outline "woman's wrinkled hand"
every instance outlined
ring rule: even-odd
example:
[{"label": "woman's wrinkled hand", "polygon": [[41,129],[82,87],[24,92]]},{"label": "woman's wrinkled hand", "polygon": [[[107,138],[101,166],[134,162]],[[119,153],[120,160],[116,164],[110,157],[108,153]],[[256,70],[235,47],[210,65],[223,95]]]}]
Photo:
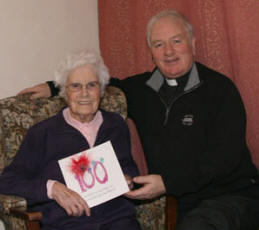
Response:
[{"label": "woman's wrinkled hand", "polygon": [[87,204],[86,202],[79,194],[72,190],[68,188],[63,184],[59,182],[56,181],[53,185],[52,190],[52,196],[55,201],[62,207],[63,207],[69,216],[81,216],[85,213],[88,216],[90,216],[90,209]]}]

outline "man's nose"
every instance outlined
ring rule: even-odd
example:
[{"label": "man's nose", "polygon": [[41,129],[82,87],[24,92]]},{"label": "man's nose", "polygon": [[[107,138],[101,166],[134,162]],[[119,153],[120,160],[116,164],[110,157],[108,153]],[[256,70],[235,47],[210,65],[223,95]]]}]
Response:
[{"label": "man's nose", "polygon": [[171,43],[166,43],[164,47],[164,51],[165,55],[168,55],[166,56],[174,54],[174,50],[175,52],[174,47]]}]

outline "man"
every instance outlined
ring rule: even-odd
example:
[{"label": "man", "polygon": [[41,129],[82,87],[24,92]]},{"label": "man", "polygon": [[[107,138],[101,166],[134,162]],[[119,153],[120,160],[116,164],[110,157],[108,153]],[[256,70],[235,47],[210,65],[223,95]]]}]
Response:
[{"label": "man", "polygon": [[[111,84],[121,88],[124,92],[127,98],[129,116],[134,120],[140,135],[147,161],[150,175],[135,177],[134,182],[143,186],[126,194],[129,198],[138,199],[150,199],[166,193],[176,196],[178,203],[178,219],[177,230],[214,230],[255,230],[259,225],[259,180],[258,171],[252,163],[245,139],[246,119],[245,110],[240,96],[234,84],[226,77],[194,61],[195,49],[195,41],[191,24],[180,14],[173,10],[166,10],[152,17],[147,26],[147,40],[156,68],[152,73],[148,72],[122,80],[112,79]],[[50,91],[45,83],[28,89],[21,92],[33,92],[50,96]]]}]

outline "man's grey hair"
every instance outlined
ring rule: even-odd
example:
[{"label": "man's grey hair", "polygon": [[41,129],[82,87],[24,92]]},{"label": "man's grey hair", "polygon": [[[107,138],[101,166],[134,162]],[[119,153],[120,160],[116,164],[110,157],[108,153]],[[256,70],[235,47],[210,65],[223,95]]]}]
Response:
[{"label": "man's grey hair", "polygon": [[67,55],[64,59],[58,66],[54,74],[55,82],[56,86],[60,87],[60,91],[59,95],[65,98],[65,85],[67,81],[68,76],[72,73],[71,72],[77,68],[87,65],[89,65],[93,67],[99,79],[99,82],[101,86],[101,94],[102,96],[106,87],[109,82],[110,77],[108,69],[104,63],[102,57],[96,52],[95,52],[88,50],[82,50],[84,51],[75,52]]},{"label": "man's grey hair", "polygon": [[162,18],[169,17],[170,17],[175,20],[181,20],[185,28],[189,35],[190,40],[190,42],[193,36],[193,27],[191,23],[186,19],[187,18],[177,11],[173,9],[168,9],[163,11],[162,11],[152,17],[149,21],[147,25],[146,32],[148,46],[151,47],[151,31],[153,27],[154,24]]}]

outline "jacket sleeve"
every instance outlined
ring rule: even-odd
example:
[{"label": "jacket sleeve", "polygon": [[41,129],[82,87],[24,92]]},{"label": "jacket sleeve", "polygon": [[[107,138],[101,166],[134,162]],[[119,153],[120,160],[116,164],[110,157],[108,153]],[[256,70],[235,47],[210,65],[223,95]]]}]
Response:
[{"label": "jacket sleeve", "polygon": [[190,193],[195,193],[205,191],[209,191],[216,194],[221,193],[216,189],[221,189],[225,192],[243,186],[240,180],[245,179],[246,183],[250,183],[250,177],[254,176],[256,172],[254,165],[252,163],[249,151],[246,144],[246,118],[245,109],[242,100],[238,91],[232,82],[226,81],[218,91],[218,93],[214,99],[208,101],[211,105],[206,104],[202,105],[211,107],[210,113],[202,114],[206,117],[204,126],[205,138],[202,139],[203,145],[200,152],[195,152],[195,147],[189,152],[190,156],[185,158],[176,155],[172,160],[179,161],[179,165],[170,174],[167,170],[162,171],[163,178],[167,188],[167,192],[179,196]]},{"label": "jacket sleeve", "polygon": [[57,96],[59,94],[60,88],[56,86],[55,87],[54,81],[47,81],[46,84],[48,84],[49,89],[50,87],[51,97]]},{"label": "jacket sleeve", "polygon": [[246,112],[240,95],[237,89],[232,82],[229,82],[229,87],[227,87],[226,93],[221,96],[221,100],[217,103],[220,104],[214,110],[214,115],[210,119],[208,127],[208,134],[209,136],[206,149],[200,155],[199,161],[202,177],[200,180],[201,186],[207,183],[211,183],[213,181],[220,181],[232,174],[239,175],[234,171],[238,171],[245,174],[244,176],[250,175],[248,174],[255,171],[249,169],[254,169],[251,160],[250,153],[246,144]]},{"label": "jacket sleeve", "polygon": [[[31,128],[28,132],[24,140],[21,145],[19,150],[11,164],[5,168],[0,178],[0,193],[20,196],[25,198],[29,205],[44,202],[50,200],[47,196],[46,184],[49,176],[53,171],[52,169],[59,166],[50,165],[46,166],[44,160],[44,139],[45,133],[37,131],[37,129]],[[57,179],[57,177],[52,179]]]},{"label": "jacket sleeve", "polygon": [[132,91],[132,85],[130,79],[131,81],[131,77],[128,77],[124,79],[112,78],[111,77],[110,81],[109,85],[114,86],[121,89],[125,94],[127,98],[128,94]]}]

